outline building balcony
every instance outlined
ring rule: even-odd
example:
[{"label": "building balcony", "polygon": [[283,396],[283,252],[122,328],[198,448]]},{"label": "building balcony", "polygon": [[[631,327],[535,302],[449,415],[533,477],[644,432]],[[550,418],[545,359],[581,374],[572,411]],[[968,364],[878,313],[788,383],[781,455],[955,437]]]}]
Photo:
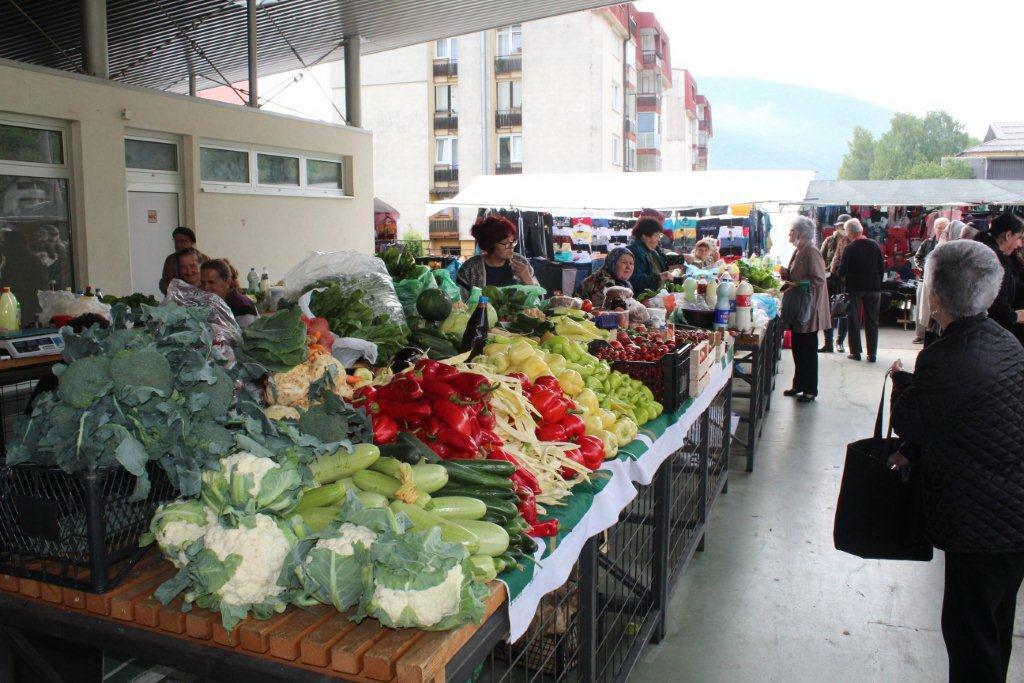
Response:
[{"label": "building balcony", "polygon": [[459,169],[457,165],[452,165],[443,164],[434,166],[434,182],[437,183],[449,184],[453,183],[457,184],[459,180]]},{"label": "building balcony", "polygon": [[660,69],[662,65],[662,59],[661,54],[656,51],[643,51],[642,56],[642,63],[645,67],[649,67],[657,69]]},{"label": "building balcony", "polygon": [[706,119],[700,119],[698,125],[698,130],[707,132],[710,128],[710,122]]},{"label": "building balcony", "polygon": [[458,113],[453,111],[436,111],[434,114],[434,123],[433,127],[434,131],[457,131],[458,127]]},{"label": "building balcony", "polygon": [[436,78],[446,78],[448,79],[457,78],[458,72],[458,62],[446,58],[444,59],[435,59],[433,62],[433,76]]},{"label": "building balcony", "polygon": [[459,222],[457,218],[429,218],[429,237],[432,239],[457,239],[459,235]]},{"label": "building balcony", "polygon": [[660,171],[662,167],[662,163],[660,155],[640,154],[638,157],[637,171],[642,172],[653,172]]},{"label": "building balcony", "polygon": [[637,146],[638,150],[653,149],[661,149],[661,138],[659,133],[653,132],[637,133]]},{"label": "building balcony", "polygon": [[706,148],[708,143],[708,136],[706,132],[700,131],[698,135],[698,145]]},{"label": "building balcony", "polygon": [[660,110],[661,100],[661,95],[654,93],[641,93],[636,95],[637,108],[643,110]]},{"label": "building balcony", "polygon": [[495,112],[495,125],[497,129],[507,129],[522,126],[522,114],[521,109],[513,109],[511,110],[499,110]]},{"label": "building balcony", "polygon": [[522,68],[522,59],[521,55],[500,55],[495,58],[495,74],[500,75],[521,72]]},{"label": "building balcony", "polygon": [[495,168],[495,174],[499,175],[516,174],[522,174],[522,162],[499,162]]}]

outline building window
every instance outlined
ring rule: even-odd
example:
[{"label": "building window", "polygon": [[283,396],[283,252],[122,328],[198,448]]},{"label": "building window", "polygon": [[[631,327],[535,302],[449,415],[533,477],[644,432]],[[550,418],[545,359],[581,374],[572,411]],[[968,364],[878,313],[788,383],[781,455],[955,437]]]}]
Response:
[{"label": "building window", "polygon": [[200,153],[201,177],[203,181],[209,181],[246,184],[250,183],[249,166],[249,153],[245,151],[202,147]]},{"label": "building window", "polygon": [[268,150],[232,143],[212,143],[202,142],[200,146],[200,174],[203,191],[251,194],[282,194],[292,196],[338,197],[351,195],[351,185],[347,184],[347,157],[316,153],[311,154],[297,151]]},{"label": "building window", "polygon": [[658,94],[660,90],[660,79],[656,71],[650,70],[642,70],[639,76],[639,94]]},{"label": "building window", "polygon": [[645,52],[654,52],[656,48],[655,37],[654,32],[643,32],[641,35],[641,49]]},{"label": "building window", "polygon": [[502,135],[498,137],[499,145],[499,164],[504,166],[515,163],[522,163],[522,144],[523,140],[521,134],[513,134],[511,135]]},{"label": "building window", "polygon": [[497,82],[497,97],[498,109],[502,111],[517,110],[522,108],[522,84],[521,80],[512,80],[510,81],[501,81]]},{"label": "building window", "polygon": [[497,34],[497,52],[498,56],[508,56],[521,54],[521,25],[515,25],[498,29]]},{"label": "building window", "polygon": [[612,82],[612,110],[615,112],[621,112],[622,93],[621,86],[618,82]]},{"label": "building window", "polygon": [[621,163],[621,150],[622,146],[621,141],[621,136],[613,134],[612,137],[612,164],[618,167]]},{"label": "building window", "polygon": [[435,88],[435,111],[440,112],[457,112],[457,85],[437,85]]},{"label": "building window", "polygon": [[178,156],[177,145],[173,143],[141,139],[125,138],[125,168],[136,170],[178,172]]},{"label": "building window", "polygon": [[654,133],[659,131],[659,123],[657,114],[652,112],[643,112],[638,114],[637,118],[638,132],[643,133]]},{"label": "building window", "polygon": [[437,59],[448,59],[452,61],[457,61],[457,38],[447,38],[443,39],[437,40],[435,44],[435,53]]},{"label": "building window", "polygon": [[66,147],[66,131],[63,124],[0,114],[0,217],[5,229],[0,234],[0,278],[5,286],[9,286],[18,298],[22,309],[21,320],[23,325],[34,323],[40,310],[35,292],[53,287],[60,289],[73,286],[70,186],[71,174]]},{"label": "building window", "polygon": [[626,64],[630,69],[635,68],[636,62],[636,44],[632,39],[626,43]]},{"label": "building window", "polygon": [[435,139],[435,163],[439,165],[447,165],[455,167],[458,165],[458,139],[455,137],[439,137]]}]

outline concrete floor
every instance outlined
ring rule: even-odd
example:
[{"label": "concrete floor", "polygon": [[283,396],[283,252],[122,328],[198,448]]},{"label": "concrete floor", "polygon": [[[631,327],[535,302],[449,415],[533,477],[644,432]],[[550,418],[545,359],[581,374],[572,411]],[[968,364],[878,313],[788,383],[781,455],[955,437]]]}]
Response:
[{"label": "concrete floor", "polygon": [[[710,519],[705,553],[697,553],[677,587],[668,612],[668,638],[646,650],[631,679],[635,681],[939,681],[947,679],[946,655],[939,627],[943,580],[942,553],[929,563],[866,561],[834,550],[832,543],[833,516],[847,442],[870,436],[885,369],[898,357],[909,367],[920,347],[911,344],[912,333],[883,328],[877,364],[849,361],[841,354],[819,355],[819,399],[805,406],[780,394],[791,384],[793,363],[787,350],[758,450],[755,473],[745,473],[745,458],[734,459],[728,494],[721,498]],[[1024,681],[1024,598],[1018,601],[1017,636],[1008,680]]]}]

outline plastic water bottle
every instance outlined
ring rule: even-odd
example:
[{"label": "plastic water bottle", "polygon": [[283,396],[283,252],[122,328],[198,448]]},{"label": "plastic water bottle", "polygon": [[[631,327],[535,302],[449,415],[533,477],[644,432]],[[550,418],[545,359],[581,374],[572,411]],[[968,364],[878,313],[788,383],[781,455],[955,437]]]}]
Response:
[{"label": "plastic water bottle", "polygon": [[15,332],[20,329],[20,317],[19,312],[20,306],[10,287],[4,286],[0,295],[0,332],[6,333]]},{"label": "plastic water bottle", "polygon": [[248,288],[248,293],[253,295],[258,291],[260,278],[255,269],[255,267],[251,267],[247,276]]},{"label": "plastic water bottle", "polygon": [[692,277],[687,277],[684,281],[683,285],[684,291],[684,299],[686,303],[695,303],[696,299],[697,281]]},{"label": "plastic water bottle", "polygon": [[266,267],[264,267],[259,281],[259,289],[261,293],[265,296],[269,295],[270,289],[270,279]]},{"label": "plastic water bottle", "polygon": [[715,312],[714,329],[728,329],[729,325],[730,300],[733,295],[733,288],[731,280],[725,280],[717,287],[717,301],[715,307]]},{"label": "plastic water bottle", "polygon": [[705,293],[705,300],[708,306],[715,306],[717,302],[717,295],[718,285],[717,280],[711,279],[707,285]]},{"label": "plastic water bottle", "polygon": [[747,333],[753,331],[752,306],[752,300],[753,288],[748,281],[744,280],[739,283],[737,288],[735,300],[735,311],[736,321],[735,328],[742,332]]}]

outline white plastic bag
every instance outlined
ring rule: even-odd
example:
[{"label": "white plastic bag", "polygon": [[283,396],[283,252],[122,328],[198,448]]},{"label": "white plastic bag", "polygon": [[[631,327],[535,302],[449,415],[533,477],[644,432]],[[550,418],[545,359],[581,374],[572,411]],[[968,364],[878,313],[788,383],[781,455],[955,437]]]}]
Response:
[{"label": "white plastic bag", "polygon": [[111,306],[103,303],[95,296],[80,296],[72,292],[41,290],[36,293],[40,309],[38,317],[41,324],[49,327],[51,319],[57,316],[66,316],[74,318],[87,313],[98,315],[109,321]]},{"label": "white plastic bag", "polygon": [[[291,269],[285,276],[284,299],[297,300],[306,288],[320,280],[338,281],[346,293],[358,288],[367,294],[363,302],[377,314],[387,315],[395,325],[405,326],[406,322],[404,312],[395,290],[393,281],[387,271],[385,264],[379,258],[354,251],[339,251],[335,252],[315,252]],[[308,312],[308,298],[304,312]]]},{"label": "white plastic bag", "polygon": [[214,343],[220,346],[233,347],[241,342],[241,330],[232,312],[224,300],[217,295],[200,290],[179,279],[172,279],[168,286],[167,295],[161,305],[172,303],[187,307],[205,307],[209,310],[208,321],[214,333]]}]

